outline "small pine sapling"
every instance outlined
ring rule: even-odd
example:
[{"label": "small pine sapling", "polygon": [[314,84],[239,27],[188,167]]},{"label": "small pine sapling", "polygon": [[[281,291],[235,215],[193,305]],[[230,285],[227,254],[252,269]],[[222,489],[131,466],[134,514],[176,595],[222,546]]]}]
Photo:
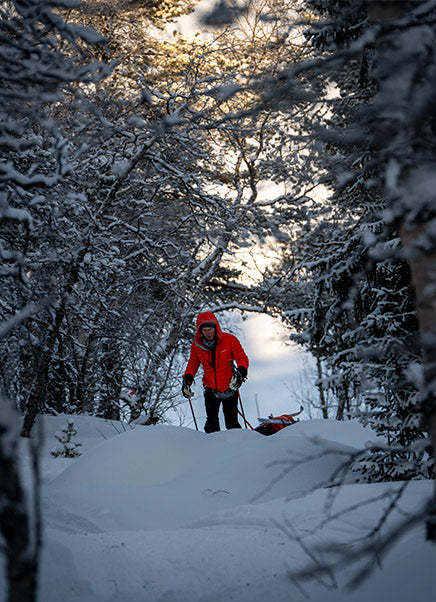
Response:
[{"label": "small pine sapling", "polygon": [[58,446],[50,452],[52,456],[57,457],[73,458],[81,455],[81,449],[82,443],[74,440],[78,432],[74,424],[74,420],[70,418],[60,431],[55,432],[56,439],[58,440],[62,447]]}]

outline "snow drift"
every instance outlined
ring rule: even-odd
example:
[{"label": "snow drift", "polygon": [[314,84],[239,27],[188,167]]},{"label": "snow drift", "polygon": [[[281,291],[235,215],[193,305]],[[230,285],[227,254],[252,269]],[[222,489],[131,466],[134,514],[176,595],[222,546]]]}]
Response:
[{"label": "snow drift", "polygon": [[[120,429],[98,419],[81,416],[74,420],[85,451],[77,460],[60,460],[43,456],[45,483],[43,488],[44,544],[39,598],[45,602],[78,602],[211,601],[232,600],[251,602],[268,598],[275,602],[304,600],[307,593],[315,602],[384,600],[389,588],[389,596],[405,602],[412,583],[429,578],[436,558],[436,550],[425,542],[420,528],[408,533],[405,544],[394,548],[382,568],[359,590],[350,594],[337,589],[351,573],[343,566],[336,576],[301,586],[292,581],[289,574],[309,561],[299,541],[310,547],[332,541],[344,546],[360,540],[376,524],[387,503],[380,495],[398,484],[347,484],[337,489],[325,485],[349,452],[375,437],[358,423],[314,420],[295,424],[268,438],[248,430],[226,431],[209,435],[189,429],[169,426],[141,427],[117,434]],[[411,512],[431,491],[431,482],[412,482],[400,503],[400,512]],[[50,449],[50,439],[66,417],[45,417],[46,449]],[[425,602],[434,599],[430,587],[421,587],[419,598]],[[413,566],[416,576],[406,576],[405,566]],[[332,502],[328,520],[325,502]]]}]

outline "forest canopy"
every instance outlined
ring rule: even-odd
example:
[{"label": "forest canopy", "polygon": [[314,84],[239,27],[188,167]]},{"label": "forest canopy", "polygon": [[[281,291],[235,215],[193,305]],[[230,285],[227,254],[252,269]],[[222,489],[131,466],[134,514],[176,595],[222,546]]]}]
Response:
[{"label": "forest canopy", "polygon": [[[424,192],[416,209],[403,199],[421,173],[431,182],[433,131],[430,119],[432,90],[417,74],[425,63],[430,78],[429,45],[434,34],[432,2],[393,2],[386,13],[384,3],[263,0],[209,3],[201,31],[184,34],[178,30],[178,18],[199,9],[196,1],[134,2],[17,1],[1,3],[1,189],[0,240],[2,292],[0,301],[1,337],[0,394],[12,400],[23,417],[22,436],[29,436],[38,413],[81,413],[153,424],[166,420],[167,409],[179,406],[183,353],[192,338],[194,316],[203,308],[267,313],[282,318],[292,337],[316,358],[318,397],[309,401],[323,418],[358,419],[372,426],[395,449],[379,450],[364,460],[368,478],[420,478],[431,473],[427,424],[432,413],[432,337],[421,328],[433,329],[426,295],[416,298],[416,280],[429,278],[432,239],[424,224],[432,223],[433,207]],[[266,248],[274,260],[255,261]],[[392,113],[392,89],[401,90]],[[400,38],[405,44],[401,54],[393,55]],[[422,44],[413,46],[415,37],[422,34]],[[393,77],[392,64],[402,71]],[[408,94],[413,102],[405,113]]]},{"label": "forest canopy", "polygon": [[[357,419],[372,427],[383,443],[369,446],[346,465],[369,481],[406,481],[432,477],[436,427],[435,136],[436,0],[262,0],[203,2],[192,0],[83,0],[5,0],[0,3],[0,305],[0,469],[7,490],[1,493],[0,518],[9,583],[16,601],[33,599],[41,538],[40,522],[29,514],[17,459],[18,433],[30,439],[38,414],[83,414],[150,425],[166,421],[168,409],[179,407],[184,355],[194,335],[194,318],[200,310],[256,312],[278,316],[289,330],[289,336],[315,357],[318,398],[308,401],[312,414],[339,420]],[[201,31],[184,33],[178,29],[179,18],[201,10]],[[436,497],[425,514],[429,539],[436,540]],[[34,509],[38,517],[38,486],[34,487]]]}]

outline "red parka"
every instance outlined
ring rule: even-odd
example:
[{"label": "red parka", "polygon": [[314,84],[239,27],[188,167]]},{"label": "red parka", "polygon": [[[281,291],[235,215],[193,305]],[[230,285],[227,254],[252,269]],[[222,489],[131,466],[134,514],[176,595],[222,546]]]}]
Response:
[{"label": "red parka", "polygon": [[[196,324],[197,330],[195,338],[191,348],[190,357],[184,374],[195,376],[201,363],[204,371],[203,384],[207,387],[222,392],[227,390],[233,374],[232,369],[233,359],[236,363],[237,367],[242,366],[248,370],[249,361],[239,341],[234,335],[222,331],[215,315],[211,312],[203,312],[198,315]],[[217,344],[215,348],[215,365],[213,365],[213,351],[203,346],[202,336],[200,330],[201,326],[206,323],[212,323],[215,325],[217,337]]]}]

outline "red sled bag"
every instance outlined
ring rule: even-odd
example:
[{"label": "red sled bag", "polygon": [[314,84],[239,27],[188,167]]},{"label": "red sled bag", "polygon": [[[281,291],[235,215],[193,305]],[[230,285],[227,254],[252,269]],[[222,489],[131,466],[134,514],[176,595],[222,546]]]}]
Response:
[{"label": "red sled bag", "polygon": [[301,407],[299,412],[291,414],[285,414],[275,417],[271,415],[267,418],[258,418],[260,424],[254,430],[264,435],[268,436],[276,433],[284,428],[293,424],[300,421],[294,417],[298,415],[303,411],[303,408]]}]

